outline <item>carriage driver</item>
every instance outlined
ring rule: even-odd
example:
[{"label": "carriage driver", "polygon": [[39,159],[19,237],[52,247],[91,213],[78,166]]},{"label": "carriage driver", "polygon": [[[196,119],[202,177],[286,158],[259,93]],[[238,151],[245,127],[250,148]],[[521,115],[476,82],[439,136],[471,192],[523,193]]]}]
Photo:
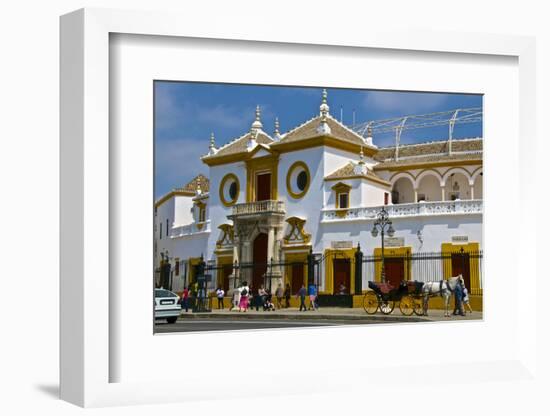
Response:
[{"label": "carriage driver", "polygon": [[464,308],[463,304],[464,288],[461,279],[459,279],[455,287],[454,291],[455,303],[455,307],[452,315],[456,315],[460,314],[461,316],[465,316]]}]

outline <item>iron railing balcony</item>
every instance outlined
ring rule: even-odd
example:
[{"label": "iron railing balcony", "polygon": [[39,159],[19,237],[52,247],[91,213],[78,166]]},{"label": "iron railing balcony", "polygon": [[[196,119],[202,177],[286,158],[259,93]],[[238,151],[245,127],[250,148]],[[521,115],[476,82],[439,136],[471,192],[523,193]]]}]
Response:
[{"label": "iron railing balcony", "polygon": [[184,225],[173,226],[170,231],[170,238],[177,238],[181,237],[188,236],[200,233],[208,233],[211,231],[210,224],[210,220],[199,223],[192,223]]},{"label": "iron railing balcony", "polygon": [[480,198],[475,200],[437,201],[410,203],[370,207],[357,207],[345,209],[322,209],[322,222],[334,222],[358,220],[375,220],[377,214],[383,207],[387,211],[390,218],[403,218],[421,216],[455,215],[476,214],[482,214],[483,210],[483,202]]},{"label": "iron railing balcony", "polygon": [[265,200],[263,201],[252,202],[246,203],[242,203],[234,205],[232,211],[232,216],[248,216],[268,214],[285,214],[285,209],[284,202],[275,200]]}]

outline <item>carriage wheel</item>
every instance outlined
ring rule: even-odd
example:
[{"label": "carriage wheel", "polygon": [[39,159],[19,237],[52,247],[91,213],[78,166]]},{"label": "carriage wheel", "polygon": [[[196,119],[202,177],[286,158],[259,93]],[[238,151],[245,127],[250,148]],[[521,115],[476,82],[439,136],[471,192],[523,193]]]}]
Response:
[{"label": "carriage wheel", "polygon": [[418,316],[422,316],[424,315],[423,300],[422,298],[415,298],[413,302],[414,313]]},{"label": "carriage wheel", "polygon": [[375,314],[378,309],[379,304],[378,297],[373,291],[368,291],[365,295],[363,299],[363,307],[367,314]]},{"label": "carriage wheel", "polygon": [[412,297],[413,296],[407,295],[402,297],[399,304],[399,308],[402,314],[407,316],[411,316],[413,314],[414,310],[414,301]]},{"label": "carriage wheel", "polygon": [[381,301],[380,304],[380,311],[384,314],[389,315],[387,314],[391,314],[394,309],[395,305],[395,301],[391,300],[386,300],[388,301]]}]

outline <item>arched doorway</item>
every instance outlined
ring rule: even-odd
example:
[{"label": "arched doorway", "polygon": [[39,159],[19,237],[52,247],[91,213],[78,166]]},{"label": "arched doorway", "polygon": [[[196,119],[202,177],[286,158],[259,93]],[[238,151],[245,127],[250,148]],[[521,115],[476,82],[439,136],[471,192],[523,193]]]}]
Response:
[{"label": "arched doorway", "polygon": [[264,275],[267,270],[267,261],[268,263],[267,254],[268,237],[266,233],[261,233],[254,239],[253,246],[253,270],[252,283],[253,287],[257,290],[261,285],[265,285],[264,279]]},{"label": "arched doorway", "polygon": [[467,200],[471,199],[471,191],[469,183],[469,179],[465,172],[461,170],[453,170],[450,174],[446,175],[445,182],[445,199],[451,201],[459,199],[460,200]]},{"label": "arched doorway", "polygon": [[412,203],[416,202],[415,199],[414,188],[413,183],[411,179],[407,177],[401,177],[393,183],[392,194],[392,204]]},{"label": "arched doorway", "polygon": [[429,172],[428,173],[422,174],[417,178],[418,184],[418,202],[423,201],[441,201],[441,187],[439,178],[433,173]]}]

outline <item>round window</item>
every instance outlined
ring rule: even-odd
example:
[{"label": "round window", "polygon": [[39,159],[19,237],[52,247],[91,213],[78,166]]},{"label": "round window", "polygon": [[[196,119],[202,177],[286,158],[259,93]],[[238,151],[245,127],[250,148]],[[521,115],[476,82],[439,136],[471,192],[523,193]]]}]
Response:
[{"label": "round window", "polygon": [[302,198],[307,192],[310,184],[310,175],[309,170],[306,164],[302,161],[298,161],[293,164],[289,169],[287,175],[287,191],[290,196],[296,199]]},{"label": "round window", "polygon": [[237,183],[232,181],[229,187],[229,195],[231,199],[232,200],[236,199],[237,195]]},{"label": "round window", "polygon": [[229,206],[233,205],[237,202],[239,195],[239,182],[237,176],[231,173],[224,176],[220,184],[219,192],[219,196],[221,201],[225,206]]},{"label": "round window", "polygon": [[298,188],[300,191],[304,191],[306,189],[308,182],[308,177],[306,172],[301,170],[297,176],[297,178],[296,183]]}]

